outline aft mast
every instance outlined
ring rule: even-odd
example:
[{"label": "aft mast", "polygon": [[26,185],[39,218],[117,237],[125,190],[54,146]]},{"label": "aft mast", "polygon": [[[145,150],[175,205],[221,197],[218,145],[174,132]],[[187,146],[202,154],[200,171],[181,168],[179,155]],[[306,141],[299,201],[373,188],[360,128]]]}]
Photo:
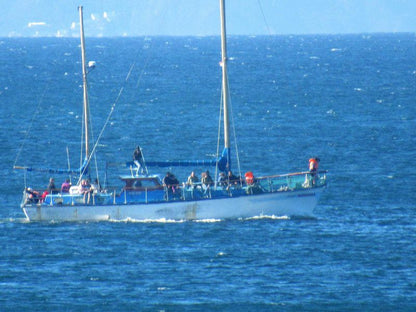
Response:
[{"label": "aft mast", "polygon": [[224,121],[224,148],[223,157],[226,157],[226,170],[230,170],[230,145],[229,122],[229,94],[228,85],[227,62],[227,54],[226,31],[225,6],[225,0],[220,0],[220,6],[221,28],[221,51],[222,57],[221,61],[222,71],[222,93]]},{"label": "aft mast", "polygon": [[81,49],[82,59],[82,65],[83,87],[83,115],[84,119],[85,139],[85,160],[89,162],[89,115],[87,81],[86,57],[85,56],[85,43],[83,23],[83,7],[79,5],[78,10],[79,10],[80,26]]}]

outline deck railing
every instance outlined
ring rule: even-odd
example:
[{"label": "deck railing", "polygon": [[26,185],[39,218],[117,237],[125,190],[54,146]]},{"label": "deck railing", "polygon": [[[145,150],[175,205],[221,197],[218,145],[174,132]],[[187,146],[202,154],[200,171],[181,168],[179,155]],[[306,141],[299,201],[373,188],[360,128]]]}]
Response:
[{"label": "deck railing", "polygon": [[306,172],[301,172],[288,174],[260,177],[256,179],[259,186],[263,189],[268,192],[284,191],[295,190],[325,186],[326,182],[326,177],[327,171],[321,171],[314,173],[308,171],[304,171]]},{"label": "deck railing", "polygon": [[[247,194],[269,193],[276,192],[292,191],[320,187],[326,185],[326,177],[327,171],[321,171],[314,173],[308,171],[281,175],[266,176],[255,178],[253,185],[242,182],[228,187],[216,185],[206,187],[199,183],[191,186],[183,184],[177,186],[174,193],[171,188],[164,187],[163,197],[149,198],[148,192],[154,191],[144,188],[144,201],[138,201],[144,203],[166,201],[194,200],[212,198],[239,196]],[[54,195],[49,195],[43,200],[40,198],[29,198],[32,192],[25,191],[22,204],[41,204],[43,203],[51,205],[61,204],[68,205],[76,205],[87,204],[91,205],[102,204],[112,204],[121,203],[116,199],[122,197],[122,203],[128,204],[132,198],[128,198],[128,192],[125,190],[117,195],[116,188],[112,192],[107,188],[107,193],[92,194],[90,201],[88,203],[84,195],[85,194],[71,195],[58,194]]]}]

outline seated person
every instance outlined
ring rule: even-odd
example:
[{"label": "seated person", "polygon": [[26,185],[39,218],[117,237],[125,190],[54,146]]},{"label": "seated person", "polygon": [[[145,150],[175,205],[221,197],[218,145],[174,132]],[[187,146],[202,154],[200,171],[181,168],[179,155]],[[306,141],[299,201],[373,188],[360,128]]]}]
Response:
[{"label": "seated person", "polygon": [[199,180],[197,176],[193,170],[187,180],[187,185],[188,185],[194,188],[196,186],[195,184],[199,182]]},{"label": "seated person", "polygon": [[27,188],[26,191],[27,194],[25,204],[34,203],[39,203],[40,199],[40,195],[39,192],[36,191],[31,189],[32,188]]},{"label": "seated person", "polygon": [[101,192],[101,186],[98,180],[99,179],[95,179],[94,183],[91,184],[91,190],[93,194],[97,194],[97,193]]},{"label": "seated person", "polygon": [[219,175],[218,182],[218,186],[220,186],[224,188],[228,185],[227,179],[224,172],[221,172]]},{"label": "seated person", "polygon": [[250,171],[249,171],[245,173],[245,180],[247,185],[253,185],[255,183],[255,179],[253,173]]},{"label": "seated person", "polygon": [[208,188],[214,184],[212,177],[210,175],[208,169],[207,171],[202,173],[201,178],[201,182],[204,188]]},{"label": "seated person", "polygon": [[65,182],[62,183],[61,188],[61,193],[69,193],[69,192],[71,185],[70,180],[68,179],[66,179]]},{"label": "seated person", "polygon": [[177,191],[175,190],[179,188],[179,182],[173,173],[167,172],[163,180],[163,182],[164,186],[171,192],[174,193]]},{"label": "seated person", "polygon": [[81,182],[81,193],[84,194],[84,203],[88,203],[87,204],[90,202],[90,198],[91,194],[93,191],[90,184],[89,180],[87,180],[83,179]]},{"label": "seated person", "polygon": [[47,187],[46,192],[49,194],[55,194],[59,193],[59,191],[56,187],[54,183],[54,178],[50,178],[49,183]]},{"label": "seated person", "polygon": [[240,180],[240,178],[234,175],[233,174],[231,170],[229,171],[228,172],[228,178],[227,176],[228,182],[228,186],[235,186],[239,184]]}]

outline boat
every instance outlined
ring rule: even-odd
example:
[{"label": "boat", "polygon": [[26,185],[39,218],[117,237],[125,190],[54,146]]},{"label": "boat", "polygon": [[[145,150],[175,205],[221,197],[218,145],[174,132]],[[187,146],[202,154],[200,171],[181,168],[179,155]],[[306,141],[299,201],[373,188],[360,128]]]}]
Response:
[{"label": "boat", "polygon": [[[217,220],[247,218],[266,216],[311,216],[320,196],[327,186],[326,171],[309,171],[256,177],[250,170],[237,178],[231,174],[230,119],[227,61],[226,28],[224,0],[220,0],[221,38],[222,95],[223,133],[224,148],[221,155],[206,161],[185,161],[169,162],[145,161],[138,146],[137,162],[126,162],[126,166],[130,167],[130,173],[119,177],[122,184],[119,189],[93,187],[87,181],[92,154],[96,151],[90,151],[90,146],[88,130],[89,117],[87,81],[87,66],[85,56],[85,46],[83,20],[83,8],[79,7],[83,86],[83,119],[85,159],[82,166],[75,170],[67,170],[34,168],[27,166],[14,166],[15,169],[22,169],[26,171],[38,170],[53,173],[70,173],[77,176],[77,183],[65,190],[35,190],[25,185],[21,206],[27,219],[31,221],[84,221],[123,220]],[[180,182],[170,173],[164,178],[156,174],[149,174],[148,167],[155,166],[163,167],[176,165],[199,166],[214,166],[216,174],[213,180],[205,176],[203,181]],[[217,175],[222,177],[219,181]]]}]

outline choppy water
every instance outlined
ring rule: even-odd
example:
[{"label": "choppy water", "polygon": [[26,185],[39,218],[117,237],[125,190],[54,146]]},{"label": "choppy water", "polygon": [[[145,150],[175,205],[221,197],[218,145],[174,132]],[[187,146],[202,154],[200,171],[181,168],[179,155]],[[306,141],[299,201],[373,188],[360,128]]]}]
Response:
[{"label": "choppy water", "polygon": [[[78,41],[74,39],[1,39],[0,44],[0,142],[1,148],[0,271],[0,310],[78,311],[139,310],[159,311],[276,310],[413,311],[416,307],[415,187],[416,99],[416,37],[412,34],[381,34],[376,35],[249,37],[230,37],[229,42],[229,74],[235,124],[242,171],[251,170],[258,175],[304,170],[309,157],[317,155],[321,158],[321,167],[330,170],[330,187],[315,210],[316,218],[255,218],[247,220],[192,222],[143,222],[139,221],[90,223],[27,223],[18,205],[25,180],[22,172],[12,170],[13,164],[66,168],[68,146],[72,168],[78,166],[82,99]],[[87,59],[97,61],[97,68],[89,74],[91,111],[95,137],[99,133],[121,87],[125,90],[117,104],[110,124],[102,137],[97,162],[102,169],[107,161],[129,161],[135,145],[140,143],[147,159],[200,159],[216,152],[220,92],[219,37],[183,38],[158,37],[147,41],[142,38],[87,39]],[[35,174],[27,177],[28,183],[46,187],[48,176]],[[129,81],[123,82],[133,61],[135,66]],[[107,183],[116,185],[117,177],[112,176]],[[177,171],[178,176],[185,179],[187,172]]]}]

